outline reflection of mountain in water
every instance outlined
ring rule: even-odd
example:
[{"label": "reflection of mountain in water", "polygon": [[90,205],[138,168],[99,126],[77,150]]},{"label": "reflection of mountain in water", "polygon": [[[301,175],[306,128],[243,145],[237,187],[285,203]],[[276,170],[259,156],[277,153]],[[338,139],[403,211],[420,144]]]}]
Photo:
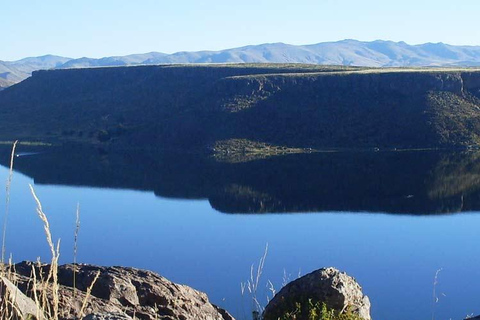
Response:
[{"label": "reflection of mountain in water", "polygon": [[[291,155],[241,163],[220,163],[209,157],[188,154],[116,153],[105,153],[90,149],[51,149],[33,156],[16,158],[15,169],[34,178],[36,183],[153,190],[157,196],[196,199],[208,199],[213,207],[221,212],[232,213],[306,212],[335,211],[356,211],[425,214],[480,210],[480,153],[404,152],[382,152],[309,154]],[[8,151],[6,148],[2,153],[1,165],[8,165]]]}]

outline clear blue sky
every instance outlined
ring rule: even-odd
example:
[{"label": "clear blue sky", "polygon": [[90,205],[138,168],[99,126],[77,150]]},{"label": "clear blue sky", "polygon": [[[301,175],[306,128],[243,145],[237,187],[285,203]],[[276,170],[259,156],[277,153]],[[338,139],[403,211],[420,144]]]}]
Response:
[{"label": "clear blue sky", "polygon": [[53,54],[75,58],[84,56],[97,57],[156,51],[168,53],[180,51],[216,50],[252,44],[279,42],[294,44],[306,44],[347,39],[355,39],[368,41],[377,39],[403,41],[412,44],[431,42],[442,42],[451,44],[480,45],[479,19],[480,13],[480,0],[465,0],[457,2],[449,0],[406,0],[400,1],[362,0],[245,0],[239,1],[217,0],[114,0],[42,0],[2,0],[0,4],[0,18],[2,22],[0,37],[0,60],[14,60],[29,56]]}]

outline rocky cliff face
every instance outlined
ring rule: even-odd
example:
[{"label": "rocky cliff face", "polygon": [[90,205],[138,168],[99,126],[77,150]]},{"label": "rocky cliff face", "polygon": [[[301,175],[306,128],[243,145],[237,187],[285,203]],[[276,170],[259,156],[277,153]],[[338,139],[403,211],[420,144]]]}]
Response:
[{"label": "rocky cliff face", "polygon": [[[231,120],[222,128],[226,135],[296,147],[337,148],[393,147],[400,148],[464,146],[479,143],[478,128],[479,118],[478,83],[479,73],[445,72],[398,72],[366,72],[299,75],[276,75],[226,78],[216,84],[221,87],[216,91],[224,94],[219,101],[219,108],[228,113]],[[465,121],[470,124],[465,128]]]},{"label": "rocky cliff face", "polygon": [[473,70],[452,70],[358,69],[344,70],[340,68],[290,65],[231,65],[227,66],[154,66],[42,71],[36,73],[29,79],[0,93],[0,138],[5,139],[22,139],[58,142],[78,142],[99,144],[110,147],[127,148],[202,149],[220,140],[243,139],[292,147],[333,148],[359,148],[382,147],[409,148],[466,146],[480,143],[480,72]]}]

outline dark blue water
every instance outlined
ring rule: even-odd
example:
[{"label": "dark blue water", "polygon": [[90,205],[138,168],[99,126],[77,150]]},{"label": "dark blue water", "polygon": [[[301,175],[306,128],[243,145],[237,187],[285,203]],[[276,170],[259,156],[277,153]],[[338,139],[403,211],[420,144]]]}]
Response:
[{"label": "dark blue water", "polygon": [[[81,222],[78,246],[78,261],[91,264],[131,266],[153,270],[173,281],[191,286],[208,294],[212,302],[228,310],[240,319],[248,319],[252,303],[247,293],[242,297],[240,284],[249,278],[251,264],[257,264],[268,242],[268,252],[258,294],[261,303],[266,303],[271,293],[266,286],[269,279],[279,291],[285,272],[291,280],[321,267],[334,266],[355,277],[371,300],[373,319],[431,319],[433,310],[436,319],[461,319],[469,313],[480,313],[478,290],[480,286],[479,230],[477,166],[477,156],[426,155],[392,156],[372,156],[346,161],[321,157],[266,161],[259,160],[243,164],[224,163],[217,166],[208,162],[176,167],[183,160],[153,162],[148,167],[169,166],[168,170],[151,172],[136,161],[121,160],[123,166],[116,166],[114,156],[100,155],[97,160],[76,161],[72,154],[49,165],[50,160],[40,154],[16,159],[19,172],[14,172],[7,236],[7,252],[12,253],[14,261],[41,259],[48,262],[49,251],[28,185],[33,184],[49,218],[54,239],[61,239],[61,263],[73,261],[73,240],[76,205],[80,202]],[[436,290],[440,301],[433,305],[432,291],[435,271],[441,269]],[[2,166],[0,176],[7,178],[8,170]],[[84,164],[98,161],[99,165],[95,167]],[[135,177],[126,174],[130,167]]]}]

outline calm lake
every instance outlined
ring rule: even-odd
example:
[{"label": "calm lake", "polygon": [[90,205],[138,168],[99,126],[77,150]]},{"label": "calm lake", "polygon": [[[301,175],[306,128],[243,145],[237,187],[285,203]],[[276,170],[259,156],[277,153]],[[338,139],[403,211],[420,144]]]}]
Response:
[{"label": "calm lake", "polygon": [[[212,302],[226,309],[239,319],[249,319],[252,303],[248,294],[241,295],[241,283],[249,279],[251,264],[257,265],[268,242],[268,252],[257,297],[264,305],[271,293],[267,287],[268,280],[279,290],[285,277],[291,280],[322,267],[334,266],[356,278],[371,299],[373,319],[406,320],[431,319],[433,311],[435,319],[463,319],[468,313],[480,314],[478,291],[480,284],[479,252],[480,234],[480,154],[472,152],[459,153],[435,152],[369,152],[290,155],[264,159],[213,158],[184,154],[157,154],[146,152],[118,154],[103,151],[50,148],[35,150],[19,145],[11,189],[7,236],[7,253],[12,253],[14,261],[41,259],[48,262],[49,251],[28,185],[33,184],[49,218],[54,239],[61,239],[61,263],[72,262],[76,207],[79,202],[81,225],[78,244],[78,262],[102,265],[121,265],[153,270],[173,281],[191,286],[208,294]],[[0,177],[8,178],[9,150],[4,147],[0,160]],[[437,291],[438,302],[434,303],[433,290],[435,273],[439,268]],[[5,187],[0,194],[5,199]]]}]

